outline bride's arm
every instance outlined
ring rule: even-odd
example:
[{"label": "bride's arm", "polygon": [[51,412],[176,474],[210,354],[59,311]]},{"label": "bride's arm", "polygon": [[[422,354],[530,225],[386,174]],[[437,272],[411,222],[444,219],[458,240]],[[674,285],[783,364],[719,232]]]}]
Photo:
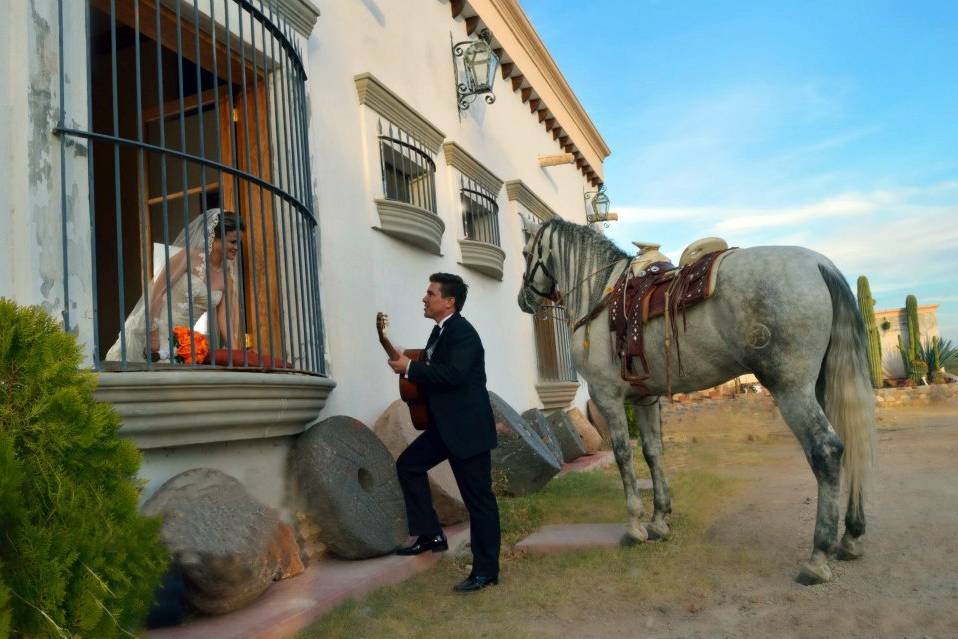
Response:
[{"label": "bride's arm", "polygon": [[[150,308],[150,326],[153,327],[154,322],[162,310],[158,308],[161,298],[166,291],[166,284],[167,278],[165,272],[161,271],[160,276],[156,278],[151,287],[149,296]],[[172,287],[177,281],[186,271],[186,251],[181,251],[169,259],[169,280]]]}]

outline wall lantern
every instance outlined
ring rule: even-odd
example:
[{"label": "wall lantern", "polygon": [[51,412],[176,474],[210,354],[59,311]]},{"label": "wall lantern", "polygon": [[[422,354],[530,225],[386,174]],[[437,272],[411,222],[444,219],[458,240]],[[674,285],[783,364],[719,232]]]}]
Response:
[{"label": "wall lantern", "polygon": [[459,42],[452,45],[453,60],[456,77],[458,102],[460,111],[467,110],[479,95],[483,95],[487,105],[495,102],[495,96],[492,92],[499,60],[490,43],[491,39],[491,34],[488,29],[483,29],[479,34],[479,39]]},{"label": "wall lantern", "polygon": [[608,221],[617,219],[617,214],[609,214],[610,201],[605,192],[606,187],[602,183],[597,191],[585,193],[584,197],[586,201],[591,200],[591,204],[592,212],[587,214],[587,222],[590,224],[603,222],[605,227],[608,228]]}]

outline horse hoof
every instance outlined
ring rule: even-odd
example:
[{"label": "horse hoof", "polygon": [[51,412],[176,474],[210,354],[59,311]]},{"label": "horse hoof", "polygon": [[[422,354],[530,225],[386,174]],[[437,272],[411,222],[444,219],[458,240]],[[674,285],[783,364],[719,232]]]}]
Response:
[{"label": "horse hoof", "polygon": [[842,538],[838,549],[836,555],[838,559],[846,561],[859,559],[863,554],[863,542],[859,539],[850,537],[847,533]]},{"label": "horse hoof", "polygon": [[831,580],[832,576],[831,570],[826,562],[818,563],[813,563],[807,560],[803,565],[799,574],[796,578],[797,582],[803,585],[812,585],[825,583]]},{"label": "horse hoof", "polygon": [[663,521],[655,521],[653,520],[645,525],[648,535],[649,540],[663,540],[668,539],[671,533],[669,525]]},{"label": "horse hoof", "polygon": [[620,539],[620,546],[627,547],[638,545],[645,542],[650,538],[644,527],[639,526],[637,527],[630,527],[624,535]]}]

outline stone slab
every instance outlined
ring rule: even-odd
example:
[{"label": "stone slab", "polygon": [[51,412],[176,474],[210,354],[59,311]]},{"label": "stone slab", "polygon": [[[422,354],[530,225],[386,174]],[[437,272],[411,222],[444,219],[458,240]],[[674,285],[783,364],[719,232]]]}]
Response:
[{"label": "stone slab", "polygon": [[[357,561],[325,559],[310,566],[299,576],[276,583],[258,599],[244,608],[224,615],[201,618],[185,625],[148,631],[145,636],[149,639],[284,639],[292,637],[317,620],[336,606],[350,599],[359,599],[374,590],[400,582],[431,567],[443,557],[444,553],[427,553],[414,557],[389,556]],[[451,550],[470,540],[468,523],[445,529]]]},{"label": "stone slab", "polygon": [[565,524],[544,526],[515,545],[516,550],[539,553],[554,553],[595,548],[619,548],[619,541],[626,531],[626,523],[591,524]]}]

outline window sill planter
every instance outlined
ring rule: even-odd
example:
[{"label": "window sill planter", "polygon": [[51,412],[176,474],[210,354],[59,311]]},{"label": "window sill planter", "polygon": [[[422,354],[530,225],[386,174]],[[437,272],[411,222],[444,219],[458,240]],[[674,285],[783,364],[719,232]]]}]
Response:
[{"label": "window sill planter", "polygon": [[552,381],[548,382],[542,382],[536,385],[536,389],[540,399],[543,404],[543,410],[549,411],[566,408],[573,400],[578,390],[579,386],[579,382],[569,382]]},{"label": "window sill planter", "polygon": [[112,404],[121,417],[122,425],[119,434],[144,449],[277,437],[302,433],[308,424],[317,418],[335,384],[332,379],[317,376],[281,373],[263,373],[239,371],[187,371],[108,372],[99,374],[99,385],[95,393],[97,400]]},{"label": "window sill planter", "polygon": [[380,225],[379,230],[386,234],[440,256],[441,241],[444,230],[444,224],[438,215],[416,206],[399,201],[377,198],[375,202],[380,218]]},{"label": "window sill planter", "polygon": [[501,281],[503,277],[503,269],[505,254],[503,250],[494,244],[479,241],[464,239],[459,240],[462,258],[461,264]]}]

